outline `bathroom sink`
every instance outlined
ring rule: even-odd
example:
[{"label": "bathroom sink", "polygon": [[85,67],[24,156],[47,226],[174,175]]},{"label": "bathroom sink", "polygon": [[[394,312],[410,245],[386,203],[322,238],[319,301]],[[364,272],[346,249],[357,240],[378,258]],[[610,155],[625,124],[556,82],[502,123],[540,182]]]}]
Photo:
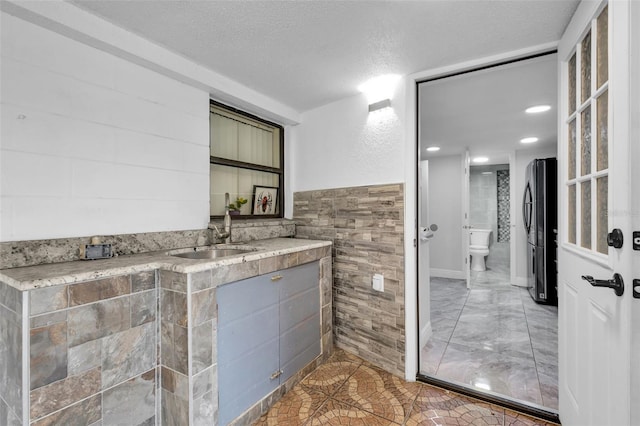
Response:
[{"label": "bathroom sink", "polygon": [[214,259],[236,255],[250,252],[255,250],[247,249],[223,248],[216,248],[212,249],[209,249],[197,251],[191,251],[182,253],[170,254],[173,256],[190,259]]}]

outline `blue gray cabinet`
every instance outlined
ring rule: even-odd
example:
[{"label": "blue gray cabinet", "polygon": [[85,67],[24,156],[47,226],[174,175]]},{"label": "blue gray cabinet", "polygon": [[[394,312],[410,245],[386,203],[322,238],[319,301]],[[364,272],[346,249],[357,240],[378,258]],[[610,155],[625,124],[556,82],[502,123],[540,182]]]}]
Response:
[{"label": "blue gray cabinet", "polygon": [[226,425],[279,386],[319,355],[321,350],[320,320],[319,269],[318,261],[236,282],[219,287],[217,291],[218,315],[218,336],[217,341],[218,361],[219,425]]}]

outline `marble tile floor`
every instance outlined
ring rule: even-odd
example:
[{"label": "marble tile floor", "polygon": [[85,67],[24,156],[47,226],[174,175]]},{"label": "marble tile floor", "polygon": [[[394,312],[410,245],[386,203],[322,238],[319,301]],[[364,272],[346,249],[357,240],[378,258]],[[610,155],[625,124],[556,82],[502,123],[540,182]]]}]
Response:
[{"label": "marble tile floor", "polygon": [[421,350],[420,372],[444,379],[488,390],[516,399],[553,409],[558,409],[557,375],[557,307],[536,304],[525,289],[512,286],[508,284],[508,272],[488,267],[487,273],[477,273],[472,280],[472,290],[466,290],[465,281],[431,277],[431,315],[433,334],[426,346]]},{"label": "marble tile floor", "polygon": [[288,426],[340,425],[359,426],[384,425],[405,425],[409,426],[428,425],[555,425],[519,413],[425,384],[407,382],[382,370],[363,360],[340,349],[336,349],[334,355],[325,363],[320,366],[286,394],[253,425]]}]

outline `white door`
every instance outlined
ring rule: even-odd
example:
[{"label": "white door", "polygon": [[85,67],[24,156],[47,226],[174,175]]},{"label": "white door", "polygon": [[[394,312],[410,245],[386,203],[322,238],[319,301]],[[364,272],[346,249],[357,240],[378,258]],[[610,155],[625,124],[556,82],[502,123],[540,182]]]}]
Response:
[{"label": "white door", "polygon": [[[639,297],[632,301],[632,318],[631,381],[631,424],[640,425],[640,367],[637,361],[640,357],[640,288],[636,287],[636,292],[633,297]],[[632,152],[630,157],[637,165],[640,160],[640,114],[640,78],[631,78],[630,102],[631,108],[630,116],[631,124],[631,130],[630,141],[635,141],[631,145]],[[631,59],[630,76],[640,76],[640,2],[636,1],[631,3],[631,49]],[[631,182],[635,183],[632,187],[633,216],[634,220],[633,227],[634,231],[640,231],[640,183],[640,167],[632,167]],[[634,279],[639,280],[635,282],[640,286],[640,251],[634,253]]]},{"label": "white door", "polygon": [[[562,425],[630,425],[632,400],[630,373],[637,374],[638,362],[631,363],[632,303],[637,301],[632,298],[632,263],[634,254],[631,242],[631,147],[629,139],[629,32],[630,0],[614,0],[610,2],[581,2],[558,47],[560,81],[559,118],[559,246],[558,250],[559,284],[559,411]],[[614,273],[621,275],[625,285],[624,293],[617,296],[613,289],[592,286],[583,276],[605,281],[613,278]],[[607,246],[607,234],[615,228],[620,229],[625,237],[621,249]]]}]

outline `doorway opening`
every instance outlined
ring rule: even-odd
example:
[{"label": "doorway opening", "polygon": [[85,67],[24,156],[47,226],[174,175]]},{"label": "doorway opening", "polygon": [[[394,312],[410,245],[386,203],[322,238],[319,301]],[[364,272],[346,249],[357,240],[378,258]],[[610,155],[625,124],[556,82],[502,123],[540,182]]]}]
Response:
[{"label": "doorway opening", "polygon": [[[557,421],[558,393],[557,306],[536,303],[527,292],[527,234],[524,229],[521,208],[527,165],[534,159],[555,157],[557,152],[556,116],[557,84],[557,57],[553,51],[547,54],[418,83],[418,125],[421,178],[419,196],[421,230],[435,224],[433,236],[422,241],[418,248],[419,264],[418,275],[420,348],[419,355],[419,377],[423,380],[506,405]],[[532,115],[525,113],[525,108],[541,104],[550,106],[546,114]],[[537,137],[536,143],[524,144],[521,139]]]}]

